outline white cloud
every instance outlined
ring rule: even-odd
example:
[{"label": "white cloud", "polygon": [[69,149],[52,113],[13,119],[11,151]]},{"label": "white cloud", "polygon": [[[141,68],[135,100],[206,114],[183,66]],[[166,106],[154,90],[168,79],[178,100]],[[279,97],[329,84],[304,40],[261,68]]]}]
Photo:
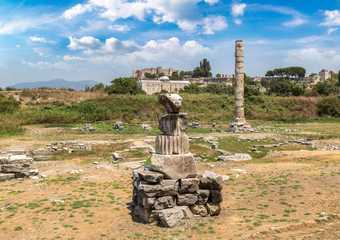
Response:
[{"label": "white cloud", "polygon": [[65,62],[80,61],[84,61],[85,59],[81,57],[69,55],[65,55],[63,58],[63,59]]},{"label": "white cloud", "polygon": [[218,0],[205,0],[203,1],[210,5],[213,5],[218,3],[220,1]]},{"label": "white cloud", "polygon": [[330,35],[338,30],[338,28],[330,28],[327,30],[327,34]]},{"label": "white cloud", "polygon": [[223,30],[227,28],[228,26],[225,18],[221,16],[209,16],[211,17],[204,18],[202,26],[203,30],[203,33],[209,35],[215,34],[215,32]]},{"label": "white cloud", "polygon": [[290,64],[297,64],[301,65],[302,64],[309,69],[313,71],[317,71],[323,68],[336,68],[336,67],[340,61],[340,53],[339,49],[326,48],[312,47],[307,48],[295,49],[288,51],[288,56],[287,54],[286,62]]},{"label": "white cloud", "polygon": [[240,17],[244,15],[246,7],[247,7],[247,4],[243,3],[233,3],[231,7],[232,12],[232,16],[235,17]]},{"label": "white cloud", "polygon": [[14,20],[3,23],[0,22],[0,35],[7,35],[19,33],[24,32],[29,29],[32,28],[33,28],[39,25],[39,23],[31,19],[21,19],[17,20]]},{"label": "white cloud", "polygon": [[101,44],[100,40],[91,36],[86,36],[79,38],[69,37],[70,44],[69,42],[68,48],[72,50],[87,50],[96,48],[100,46]]},{"label": "white cloud", "polygon": [[47,38],[36,36],[30,36],[29,39],[32,43],[40,43],[44,44],[53,43],[52,41],[45,39]]},{"label": "white cloud", "polygon": [[324,14],[325,18],[321,25],[325,26],[332,27],[340,26],[340,10],[327,10],[323,12],[325,13]]},{"label": "white cloud", "polygon": [[66,19],[69,20],[70,20],[76,17],[92,10],[92,6],[89,4],[78,4],[65,11],[62,16]]},{"label": "white cloud", "polygon": [[289,21],[284,22],[283,25],[283,26],[288,27],[297,27],[302,25],[306,23],[307,22],[304,18],[300,17],[296,16],[298,17],[296,17]]},{"label": "white cloud", "polygon": [[292,8],[281,6],[277,6],[261,4],[253,4],[248,7],[251,9],[257,11],[267,11],[281,14],[286,15],[291,17],[291,20],[286,21],[282,23],[282,26],[287,27],[297,27],[305,24],[309,22],[306,16]]},{"label": "white cloud", "polygon": [[127,32],[131,30],[131,28],[127,25],[114,24],[114,25],[109,26],[108,29],[109,29],[116,32]]},{"label": "white cloud", "polygon": [[[166,1],[162,0],[147,0],[139,1],[117,0],[89,0],[84,4],[78,4],[64,12],[63,16],[68,19],[72,19],[80,15],[90,11],[94,12],[102,18],[107,19],[114,22],[119,19],[126,19],[132,17],[144,21],[146,16],[150,16],[153,22],[158,24],[167,23],[173,23],[183,30],[190,32],[195,32],[199,28],[205,28],[204,34],[206,32],[210,33],[224,29],[221,24],[225,25],[226,21],[222,22],[221,20],[224,16],[219,16],[218,22],[216,16],[203,16],[197,5],[203,1],[212,6],[220,1],[217,0],[170,0]],[[215,26],[207,30],[208,28],[204,22],[205,17],[207,19],[216,19],[212,22]],[[127,31],[127,29],[120,26],[117,31]]]}]

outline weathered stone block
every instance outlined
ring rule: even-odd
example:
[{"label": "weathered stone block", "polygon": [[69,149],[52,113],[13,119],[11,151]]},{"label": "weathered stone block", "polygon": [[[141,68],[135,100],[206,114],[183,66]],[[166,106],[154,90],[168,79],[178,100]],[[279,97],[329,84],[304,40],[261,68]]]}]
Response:
[{"label": "weathered stone block", "polygon": [[223,200],[221,191],[217,190],[211,190],[210,193],[209,202],[216,204],[222,202],[222,200]]},{"label": "weathered stone block", "polygon": [[138,186],[138,191],[142,192],[144,194],[148,197],[155,197],[168,196],[172,196],[177,195],[177,181],[175,180],[164,180],[159,184],[153,185],[144,183],[140,183]]},{"label": "weathered stone block", "polygon": [[185,218],[186,217],[182,208],[180,207],[176,207],[174,208],[166,209],[155,211],[156,216],[157,215],[159,222],[160,226],[165,227],[174,227],[179,225],[182,224]]},{"label": "weathered stone block", "polygon": [[201,189],[199,190],[198,191],[198,199],[197,204],[203,205],[207,203],[210,195],[210,190],[207,190]]},{"label": "weathered stone block", "polygon": [[0,166],[1,170],[0,171],[4,173],[13,173],[28,172],[29,170],[30,165],[26,164],[4,164]]},{"label": "weathered stone block", "polygon": [[135,206],[133,209],[133,215],[136,219],[136,220],[140,221],[144,223],[151,223],[155,221],[156,219],[155,214],[149,209],[144,208],[140,206]]},{"label": "weathered stone block", "polygon": [[152,170],[163,173],[167,178],[174,179],[181,179],[196,174],[196,164],[194,160],[194,158],[192,154],[179,155],[164,155],[154,154],[151,159],[151,166],[147,166]]},{"label": "weathered stone block", "polygon": [[200,189],[218,190],[220,190],[222,189],[223,179],[220,175],[214,174],[216,173],[206,171],[201,177],[200,180]]},{"label": "weathered stone block", "polygon": [[15,178],[15,174],[11,173],[0,173],[0,182],[3,181],[5,181],[10,180]]},{"label": "weathered stone block", "polygon": [[146,171],[138,171],[138,174],[141,180],[143,180],[148,183],[154,184],[159,183],[163,180],[163,174],[151,171],[150,171],[144,170]]},{"label": "weathered stone block", "polygon": [[173,196],[163,196],[165,197],[160,197],[156,199],[153,206],[155,210],[160,210],[164,209],[171,208],[175,207],[176,204],[175,199]]},{"label": "weathered stone block", "polygon": [[189,207],[191,208],[190,209],[194,215],[198,215],[204,217],[208,216],[208,211],[205,205],[193,205]]},{"label": "weathered stone block", "polygon": [[194,193],[198,191],[199,187],[199,179],[197,178],[188,178],[186,179],[180,179],[179,184],[179,193],[183,194],[184,193]]},{"label": "weathered stone block", "polygon": [[181,206],[188,206],[193,205],[197,202],[198,198],[197,195],[193,194],[181,194],[183,195],[178,195],[177,202],[178,205]]},{"label": "weathered stone block", "polygon": [[208,203],[206,206],[207,209],[210,216],[216,216],[220,214],[221,210],[221,208],[219,204],[212,204]]}]

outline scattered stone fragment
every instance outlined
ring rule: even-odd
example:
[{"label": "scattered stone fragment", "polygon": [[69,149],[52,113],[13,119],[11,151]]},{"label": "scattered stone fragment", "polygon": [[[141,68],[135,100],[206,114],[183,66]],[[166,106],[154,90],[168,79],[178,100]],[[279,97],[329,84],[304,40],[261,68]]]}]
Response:
[{"label": "scattered stone fragment", "polygon": [[192,127],[190,128],[200,128],[201,126],[202,125],[198,122],[192,122],[190,126]]},{"label": "scattered stone fragment", "polygon": [[249,154],[239,153],[234,153],[236,154],[228,155],[223,155],[218,157],[218,160],[223,161],[247,161],[252,160],[252,158]]},{"label": "scattered stone fragment", "polygon": [[142,123],[144,124],[141,124],[142,129],[145,131],[151,131],[152,129],[152,127],[148,124]]},{"label": "scattered stone fragment", "polygon": [[13,173],[0,173],[0,182],[3,181],[5,181],[10,180],[15,178],[15,174]]},{"label": "scattered stone fragment", "polygon": [[208,216],[208,211],[205,205],[194,205],[190,206],[190,209],[194,215],[198,215],[202,217],[204,217]]},{"label": "scattered stone fragment", "polygon": [[90,123],[85,123],[87,124],[83,124],[85,125],[81,127],[80,130],[81,132],[88,133],[96,131],[96,128]]},{"label": "scattered stone fragment", "polygon": [[122,160],[123,160],[123,158],[119,153],[115,152],[112,154],[112,161],[114,162],[118,162]]},{"label": "scattered stone fragment", "polygon": [[216,216],[220,214],[221,210],[221,208],[219,204],[212,204],[208,203],[206,206],[207,209],[210,216]]},{"label": "scattered stone fragment", "polygon": [[120,131],[124,129],[124,123],[120,121],[118,121],[113,124],[113,129],[116,130]]}]

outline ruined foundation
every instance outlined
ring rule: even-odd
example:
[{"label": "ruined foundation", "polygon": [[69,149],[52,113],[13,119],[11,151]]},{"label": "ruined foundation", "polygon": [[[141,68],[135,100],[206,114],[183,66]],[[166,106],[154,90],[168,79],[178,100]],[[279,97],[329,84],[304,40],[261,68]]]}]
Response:
[{"label": "ruined foundation", "polygon": [[166,227],[173,227],[182,223],[187,219],[197,216],[205,217],[219,215],[221,208],[222,196],[221,192],[223,179],[219,177],[201,175],[197,174],[194,158],[189,149],[189,139],[184,131],[187,123],[186,114],[179,112],[181,105],[182,98],[176,94],[160,95],[160,103],[164,105],[168,113],[163,115],[159,123],[162,134],[156,137],[156,150],[151,159],[151,163],[146,165],[141,169],[133,171],[133,215],[135,220],[147,223],[157,223],[161,226]]},{"label": "ruined foundation", "polygon": [[255,131],[246,120],[245,116],[244,107],[244,84],[245,80],[244,65],[244,42],[241,40],[237,40],[235,43],[235,79],[234,83],[235,105],[235,109],[234,118],[229,127],[229,131],[234,132],[250,132]]}]

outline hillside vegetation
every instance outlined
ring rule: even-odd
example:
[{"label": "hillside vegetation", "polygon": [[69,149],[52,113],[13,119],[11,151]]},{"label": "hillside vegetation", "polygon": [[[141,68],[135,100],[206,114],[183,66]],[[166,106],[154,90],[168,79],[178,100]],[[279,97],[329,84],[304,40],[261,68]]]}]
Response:
[{"label": "hillside vegetation", "polygon": [[[22,125],[35,124],[69,124],[100,121],[110,121],[121,120],[125,122],[132,123],[147,121],[157,121],[163,112],[162,106],[158,103],[157,96],[135,95],[114,95],[83,101],[67,105],[59,101],[54,103],[27,105],[20,107],[18,103],[12,98],[0,97],[0,111],[1,115],[0,120],[0,132],[20,130]],[[340,97],[326,97],[322,98],[302,97],[282,97],[257,96],[246,98],[246,114],[248,119],[252,120],[285,121],[302,121],[328,117],[340,117]],[[232,118],[234,105],[233,101],[233,97],[223,95],[205,94],[183,94],[184,102],[183,111],[188,113],[189,120],[196,120],[204,123],[213,122],[225,122]]]}]

